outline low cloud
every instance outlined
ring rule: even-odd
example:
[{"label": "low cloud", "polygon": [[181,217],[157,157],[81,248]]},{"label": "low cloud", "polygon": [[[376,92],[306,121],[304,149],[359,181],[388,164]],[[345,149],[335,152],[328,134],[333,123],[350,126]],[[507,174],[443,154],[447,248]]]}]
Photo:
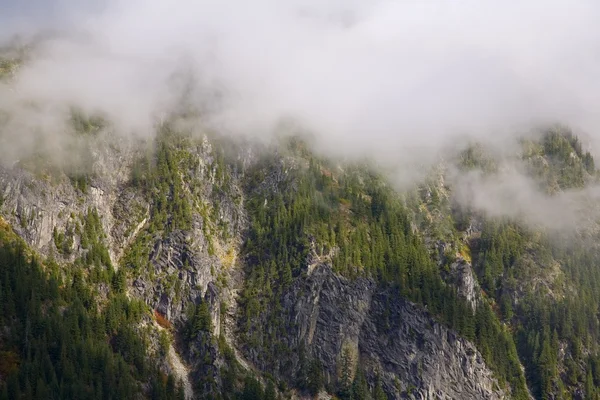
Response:
[{"label": "low cloud", "polygon": [[[291,120],[314,133],[318,149],[332,155],[350,157],[373,157],[386,166],[397,166],[398,182],[409,182],[439,158],[450,145],[458,148],[474,139],[500,148],[515,144],[516,137],[541,124],[563,122],[585,137],[594,151],[599,148],[600,100],[600,30],[600,3],[591,0],[461,1],[374,0],[294,0],[290,1],[190,0],[111,0],[82,2],[53,0],[26,3],[9,0],[8,12],[0,17],[0,39],[7,41],[16,34],[39,41],[15,79],[0,88],[0,106],[14,115],[10,132],[41,132],[49,137],[62,129],[54,122],[73,105],[109,116],[122,133],[151,136],[155,120],[184,105],[196,109],[204,125],[234,135],[269,136],[282,120]],[[471,199],[477,203],[496,204],[505,192],[516,194],[508,200],[529,207],[547,199],[523,188],[535,187],[519,176],[506,175]],[[491,183],[474,179],[483,189]],[[23,106],[33,100],[37,105],[34,109]],[[50,9],[51,18],[39,18]]]}]

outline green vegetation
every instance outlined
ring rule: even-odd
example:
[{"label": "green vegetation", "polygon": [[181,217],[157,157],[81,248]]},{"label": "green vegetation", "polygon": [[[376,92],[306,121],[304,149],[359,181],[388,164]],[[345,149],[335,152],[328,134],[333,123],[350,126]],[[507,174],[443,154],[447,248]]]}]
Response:
[{"label": "green vegetation", "polygon": [[[299,349],[290,349],[280,343],[286,329],[282,316],[281,300],[295,277],[301,276],[312,244],[320,257],[331,260],[335,271],[349,277],[372,276],[382,285],[398,295],[427,306],[428,311],[440,320],[476,342],[488,364],[496,373],[501,382],[510,384],[514,398],[526,398],[525,380],[521,373],[514,343],[511,336],[501,324],[487,303],[480,306],[475,314],[465,301],[458,297],[454,289],[442,281],[437,267],[419,235],[413,232],[401,197],[383,184],[381,178],[363,168],[347,169],[345,173],[336,174],[323,162],[310,156],[303,168],[288,172],[286,180],[265,191],[254,192],[247,204],[251,217],[251,226],[245,249],[248,265],[247,282],[240,301],[243,312],[241,323],[244,341],[248,346],[261,350],[266,368],[274,371],[281,355]],[[281,167],[265,158],[264,163],[257,166],[249,183],[249,188],[256,188],[265,178],[266,172]],[[316,360],[307,360],[308,371],[306,376],[318,377]],[[298,378],[313,383],[301,385],[308,390],[316,390],[318,379]],[[384,330],[390,324],[383,315],[381,324]]]},{"label": "green vegetation", "polygon": [[65,232],[59,232],[56,226],[54,227],[53,232],[53,237],[54,243],[59,253],[63,255],[67,255],[71,254],[74,241],[74,230],[73,226],[68,222],[66,227]]},{"label": "green vegetation", "polygon": [[199,305],[195,306],[193,304],[188,312],[190,316],[188,319],[187,334],[189,340],[194,340],[200,333],[205,332],[212,332],[212,322],[210,312],[208,305],[206,301],[202,301]]},{"label": "green vegetation", "polygon": [[132,174],[132,184],[145,191],[152,201],[150,232],[165,230],[165,234],[177,229],[190,229],[192,221],[192,211],[189,199],[186,195],[184,181],[189,170],[194,167],[193,163],[198,161],[192,160],[188,149],[191,144],[188,137],[176,133],[165,127],[155,141],[155,153],[150,156],[143,158],[134,166]]},{"label": "green vegetation", "polygon": [[[527,229],[512,220],[487,220],[480,237],[474,243],[474,263],[481,286],[499,307],[498,311],[505,322],[510,325],[520,358],[526,369],[527,382],[536,398],[542,399],[559,398],[569,399],[575,387],[584,388],[586,399],[595,399],[599,395],[600,371],[598,307],[600,303],[600,254],[596,246],[591,246],[583,239],[572,238],[568,245],[560,244],[545,234]],[[582,151],[580,141],[567,130],[548,131],[539,142],[524,142],[524,159],[529,162],[533,176],[539,180],[541,187],[549,192],[582,187],[596,176],[593,157]]]},{"label": "green vegetation", "polygon": [[83,228],[81,234],[81,247],[87,251],[85,255],[85,260],[82,260],[84,265],[93,266],[103,266],[112,270],[112,266],[108,250],[105,244],[106,235],[103,230],[101,220],[96,208],[90,208],[87,213],[82,219]]},{"label": "green vegetation", "polygon": [[129,300],[119,293],[109,294],[106,306],[99,310],[90,286],[80,272],[76,270],[72,278],[64,278],[56,264],[44,265],[27,250],[23,242],[0,219],[0,303],[4,306],[0,317],[0,325],[4,327],[0,336],[0,399],[71,399],[75,398],[106,399],[132,398],[142,391],[141,382],[152,382],[150,397],[158,399],[176,399],[182,392],[174,385],[168,385],[147,359],[145,338],[135,327],[143,316],[145,308],[142,303]]},{"label": "green vegetation", "polygon": [[461,153],[459,158],[457,161],[460,167],[467,170],[479,169],[485,172],[494,172],[497,168],[496,162],[490,154],[479,144],[471,144]]},{"label": "green vegetation", "polygon": [[16,71],[19,66],[20,62],[19,60],[15,59],[8,59],[0,58],[0,80],[7,79],[11,77]]},{"label": "green vegetation", "polygon": [[551,193],[561,189],[580,188],[596,176],[594,159],[588,151],[584,152],[580,141],[569,129],[558,127],[545,132],[540,141],[523,141],[524,152],[523,157],[529,164],[529,169],[532,175],[540,181],[542,188]]},{"label": "green vegetation", "polygon": [[[585,381],[588,372],[596,380],[586,383],[595,392],[600,380],[594,366],[600,365],[597,345],[600,335],[600,329],[597,318],[600,301],[600,271],[596,268],[600,261],[600,254],[585,247],[570,248],[550,247],[549,242],[541,239],[509,222],[487,224],[479,244],[477,261],[479,278],[482,285],[502,306],[503,319],[512,323],[521,359],[526,367],[529,385],[538,398],[546,399],[557,391],[569,392],[561,385],[572,386]],[[559,376],[559,347],[561,343],[566,346],[565,379]],[[515,305],[508,295],[524,290],[524,296]],[[564,295],[570,286],[577,287],[577,296]],[[547,280],[537,287],[531,283],[540,278]],[[591,354],[584,355],[583,348],[591,350]]]},{"label": "green vegetation", "polygon": [[[590,400],[600,397],[600,268],[600,253],[597,246],[581,241],[569,246],[558,246],[547,233],[531,230],[514,221],[480,217],[482,230],[462,240],[472,214],[469,210],[451,210],[449,189],[431,178],[416,192],[402,195],[389,187],[381,176],[365,165],[344,165],[343,169],[312,155],[300,141],[291,140],[281,156],[263,155],[243,172],[243,195],[234,191],[233,172],[242,170],[222,146],[206,152],[210,161],[199,159],[189,150],[200,143],[165,124],[151,151],[134,165],[129,189],[136,189],[150,200],[150,219],[127,250],[117,273],[111,261],[100,215],[93,206],[69,219],[64,227],[54,229],[52,250],[62,262],[60,268],[52,258],[41,262],[0,220],[0,302],[4,307],[0,325],[0,377],[0,400],[24,398],[134,398],[138,393],[154,399],[182,398],[181,386],[155,368],[142,322],[151,317],[146,306],[126,296],[128,279],[139,275],[160,283],[167,293],[175,293],[174,302],[187,298],[179,277],[149,269],[151,244],[179,230],[190,231],[198,223],[208,241],[208,254],[229,259],[228,268],[238,254],[223,245],[238,231],[221,217],[229,199],[246,208],[249,224],[239,258],[243,260],[246,277],[239,299],[239,340],[246,349],[258,355],[256,367],[264,373],[264,385],[240,366],[224,337],[225,324],[220,325],[221,337],[214,338],[210,306],[204,299],[189,308],[186,325],[161,321],[164,327],[178,331],[197,364],[196,391],[214,399],[276,399],[276,391],[285,392],[288,384],[314,396],[323,388],[343,399],[386,399],[383,384],[374,371],[365,371],[351,349],[343,348],[337,386],[327,383],[323,364],[304,349],[304,342],[291,349],[283,340],[294,323],[286,318],[284,303],[291,290],[303,290],[298,281],[306,277],[308,263],[324,262],[350,280],[368,276],[376,283],[383,300],[406,299],[418,304],[437,320],[473,342],[501,384],[514,399],[528,399],[528,388],[537,399],[570,399],[576,390]],[[597,178],[594,161],[571,132],[553,129],[536,141],[523,141],[522,161],[547,193],[581,188]],[[472,262],[482,293],[475,308],[458,295],[448,279],[451,263],[461,258]],[[495,174],[498,161],[491,158],[481,146],[471,145],[457,161],[463,169]],[[104,122],[74,113],[73,125],[80,136],[91,136]],[[85,195],[93,176],[86,167],[69,175],[74,186]],[[397,328],[395,318],[385,311],[377,318],[377,330],[385,335]],[[159,337],[159,353],[164,357],[170,345],[166,332]],[[300,368],[296,376],[284,378],[293,355]],[[441,254],[434,248],[439,240],[446,246]],[[226,276],[220,276],[220,287],[227,286]],[[34,216],[22,216],[25,226]],[[407,387],[407,397],[415,388]]]},{"label": "green vegetation", "polygon": [[99,130],[103,128],[106,124],[105,120],[101,117],[97,116],[88,116],[81,110],[74,108],[71,110],[70,121],[72,126],[76,133],[83,135],[88,135],[96,133]]}]

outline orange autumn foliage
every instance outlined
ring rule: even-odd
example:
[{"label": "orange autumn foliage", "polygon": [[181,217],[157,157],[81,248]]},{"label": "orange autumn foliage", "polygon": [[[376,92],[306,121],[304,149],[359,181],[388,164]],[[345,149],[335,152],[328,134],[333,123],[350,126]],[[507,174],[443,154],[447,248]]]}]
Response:
[{"label": "orange autumn foliage", "polygon": [[154,310],[154,315],[157,322],[160,326],[166,329],[170,330],[172,327],[172,326],[171,322],[167,320],[165,316],[164,316],[156,310]]}]

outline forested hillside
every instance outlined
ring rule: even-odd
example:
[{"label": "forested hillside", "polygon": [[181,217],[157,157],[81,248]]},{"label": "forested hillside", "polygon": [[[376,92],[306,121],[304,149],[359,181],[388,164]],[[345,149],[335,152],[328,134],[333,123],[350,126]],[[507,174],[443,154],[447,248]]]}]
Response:
[{"label": "forested hillside", "polygon": [[[134,398],[142,391],[141,383],[148,383],[147,393],[151,398],[172,399],[183,398],[183,390],[172,375],[167,376],[161,372],[147,355],[147,334],[137,326],[147,312],[147,306],[136,300],[129,300],[124,294],[125,287],[120,285],[116,274],[111,269],[100,279],[93,278],[83,264],[68,269],[51,260],[41,261],[11,229],[4,220],[0,220],[0,261],[2,268],[0,296],[3,305],[0,374],[3,382],[1,395],[3,399],[34,399],[65,398],[113,399]],[[112,283],[113,287],[103,299],[94,289],[97,285]]]},{"label": "forested hillside", "polygon": [[[214,134],[199,134],[177,121],[164,123],[153,140],[116,146],[107,139],[107,122],[73,111],[71,136],[80,142],[85,161],[73,166],[53,165],[42,153],[0,170],[0,297],[3,310],[0,320],[0,391],[2,398],[153,398],[271,399],[328,395],[343,399],[433,398],[595,399],[600,397],[599,255],[593,229],[558,238],[552,231],[511,218],[490,216],[455,201],[452,183],[444,183],[445,165],[431,172],[431,177],[409,189],[397,190],[375,165],[335,161],[316,155],[301,137],[290,137],[271,144],[239,143]],[[571,132],[557,129],[521,142],[522,151],[511,158],[549,196],[588,187],[598,181],[593,159]],[[487,177],[498,173],[499,160],[475,144],[453,158],[458,171],[480,170]]]}]

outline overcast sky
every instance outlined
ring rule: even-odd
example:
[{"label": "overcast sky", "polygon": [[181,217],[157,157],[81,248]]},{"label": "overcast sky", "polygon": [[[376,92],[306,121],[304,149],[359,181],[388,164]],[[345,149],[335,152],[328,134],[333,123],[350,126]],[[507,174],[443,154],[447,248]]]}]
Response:
[{"label": "overcast sky", "polygon": [[[129,122],[152,116],[169,105],[181,87],[173,77],[182,71],[193,74],[200,101],[217,90],[221,95],[220,110],[213,118],[231,130],[264,130],[282,116],[293,117],[319,132],[325,142],[337,143],[343,137],[351,150],[375,146],[373,138],[399,144],[427,145],[459,132],[489,137],[538,123],[562,121],[592,132],[599,122],[596,110],[600,94],[599,3],[586,0],[528,0],[521,2],[498,1],[338,0],[249,0],[187,0],[25,1],[5,0],[1,17],[3,38],[15,33],[31,34],[50,27],[68,35],[45,44],[38,59],[26,68],[20,89],[29,95],[104,109]],[[380,151],[391,149],[387,143]]]}]

